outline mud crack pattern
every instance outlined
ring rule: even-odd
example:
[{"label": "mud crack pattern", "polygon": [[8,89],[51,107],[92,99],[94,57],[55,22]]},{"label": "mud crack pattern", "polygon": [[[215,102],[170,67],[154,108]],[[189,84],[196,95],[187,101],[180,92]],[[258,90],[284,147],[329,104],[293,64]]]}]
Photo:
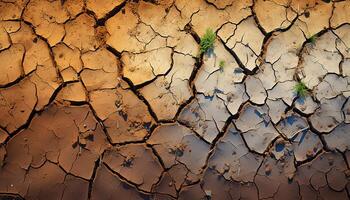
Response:
[{"label": "mud crack pattern", "polygon": [[[342,0],[129,0],[0,0],[0,199],[50,200],[55,199],[71,200],[146,199],[166,200],[181,199],[245,200],[270,199],[344,200],[350,198],[350,1]],[[199,40],[209,27],[216,33],[214,48],[208,53],[200,54]],[[309,90],[303,99],[295,93],[294,87],[301,80]]]}]

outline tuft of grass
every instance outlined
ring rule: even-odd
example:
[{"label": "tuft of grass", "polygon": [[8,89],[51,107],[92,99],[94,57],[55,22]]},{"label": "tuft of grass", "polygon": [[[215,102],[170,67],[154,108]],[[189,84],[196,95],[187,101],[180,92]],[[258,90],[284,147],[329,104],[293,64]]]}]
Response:
[{"label": "tuft of grass", "polygon": [[306,97],[306,96],[308,92],[308,90],[304,82],[301,81],[297,83],[294,87],[294,91],[297,95],[298,97],[302,97],[302,98]]},{"label": "tuft of grass", "polygon": [[213,48],[214,47],[214,43],[216,38],[216,34],[215,33],[212,29],[208,28],[206,31],[206,33],[201,37],[200,42],[200,53],[206,53],[208,50]]},{"label": "tuft of grass", "polygon": [[220,70],[224,70],[223,69],[225,65],[225,61],[224,60],[220,60],[219,62],[219,66]]},{"label": "tuft of grass", "polygon": [[315,44],[317,37],[318,36],[314,35],[312,36],[307,40],[312,44]]}]

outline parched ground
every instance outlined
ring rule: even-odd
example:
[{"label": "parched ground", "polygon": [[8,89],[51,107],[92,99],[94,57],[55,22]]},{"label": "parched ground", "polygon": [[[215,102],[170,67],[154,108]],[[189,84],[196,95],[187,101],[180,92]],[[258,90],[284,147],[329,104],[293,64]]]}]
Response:
[{"label": "parched ground", "polygon": [[[155,0],[151,1],[97,0],[0,0],[0,199],[81,200],[87,199],[100,200],[116,199],[127,200],[147,199],[166,200],[177,199],[190,200],[211,199],[215,200],[298,199],[309,200],[320,199],[339,200],[350,199],[350,0]],[[200,55],[199,41],[209,27],[217,33],[213,50]],[[298,81],[303,81],[309,90],[305,98],[298,97],[293,89]]]}]

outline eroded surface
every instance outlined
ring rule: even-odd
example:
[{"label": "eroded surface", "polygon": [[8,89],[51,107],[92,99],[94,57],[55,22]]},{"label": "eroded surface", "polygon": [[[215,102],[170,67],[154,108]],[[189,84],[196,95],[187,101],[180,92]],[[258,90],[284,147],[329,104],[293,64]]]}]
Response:
[{"label": "eroded surface", "polygon": [[[350,30],[350,1],[302,0],[136,0],[132,1],[122,0],[49,0],[0,0],[0,199],[95,199],[184,199],[252,199],[315,199],[344,200],[350,198]],[[200,39],[209,27],[216,33],[214,48],[205,53],[200,53]],[[302,80],[307,88],[306,96],[300,96],[293,87]]]}]

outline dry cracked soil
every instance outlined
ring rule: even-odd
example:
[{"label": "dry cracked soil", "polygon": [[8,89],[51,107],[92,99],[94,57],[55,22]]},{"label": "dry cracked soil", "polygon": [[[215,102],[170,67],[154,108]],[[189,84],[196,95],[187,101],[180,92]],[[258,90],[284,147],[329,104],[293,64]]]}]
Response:
[{"label": "dry cracked soil", "polygon": [[[57,200],[139,200],[153,199],[158,200],[227,200],[282,200],[346,200],[350,195],[350,0],[102,0],[0,0],[0,199]],[[217,35],[213,46],[208,52],[200,53],[200,40],[209,28]],[[308,89],[305,96],[298,95],[294,85],[302,81]]]}]

